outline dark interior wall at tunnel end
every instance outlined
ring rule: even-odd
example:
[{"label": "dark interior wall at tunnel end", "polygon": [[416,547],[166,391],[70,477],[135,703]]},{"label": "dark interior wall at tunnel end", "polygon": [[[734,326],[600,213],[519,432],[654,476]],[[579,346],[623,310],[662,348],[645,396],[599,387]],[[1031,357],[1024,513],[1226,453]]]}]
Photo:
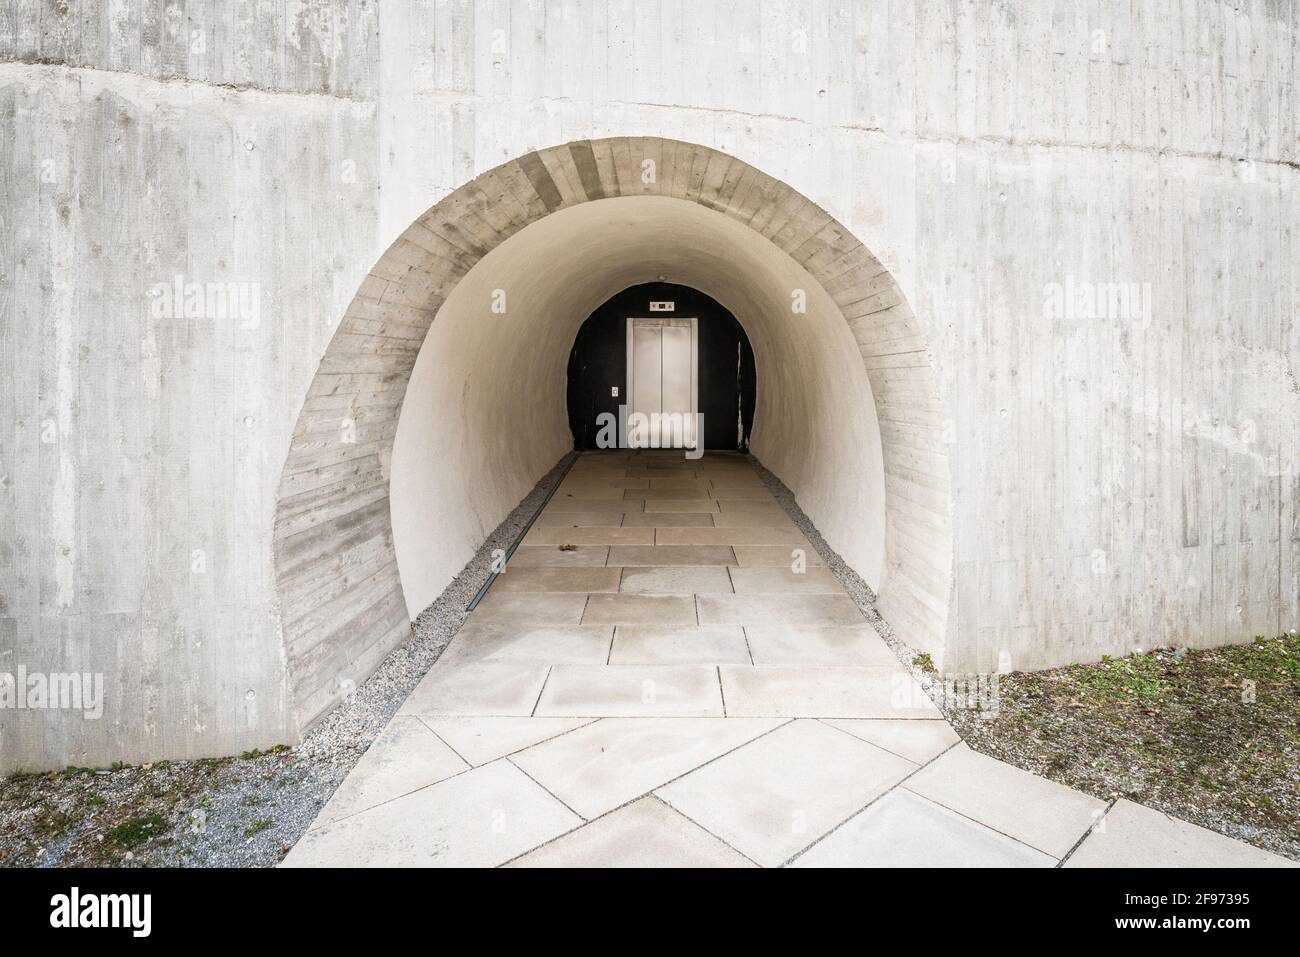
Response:
[{"label": "dark interior wall at tunnel end", "polygon": [[[617,417],[620,404],[626,402],[626,319],[631,318],[697,318],[698,326],[699,411],[704,415],[704,445],[708,449],[733,450],[746,447],[753,421],[756,391],[754,356],[746,334],[734,315],[712,298],[692,288],[676,284],[660,282],[634,286],[620,292],[596,309],[579,330],[569,359],[567,400],[570,425],[577,450],[595,449],[599,416],[605,412]],[[650,302],[674,301],[673,312],[650,312]],[[618,398],[611,396],[612,386],[618,386]]]}]

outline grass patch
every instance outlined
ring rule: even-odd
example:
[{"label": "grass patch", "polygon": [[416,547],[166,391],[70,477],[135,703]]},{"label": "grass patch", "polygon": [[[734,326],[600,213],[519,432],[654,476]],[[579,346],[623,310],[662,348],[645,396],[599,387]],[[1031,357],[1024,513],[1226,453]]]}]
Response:
[{"label": "grass patch", "polygon": [[168,823],[161,815],[151,814],[129,820],[111,829],[108,833],[108,839],[117,846],[128,849],[132,849],[144,843],[153,837],[163,833],[168,829]]}]

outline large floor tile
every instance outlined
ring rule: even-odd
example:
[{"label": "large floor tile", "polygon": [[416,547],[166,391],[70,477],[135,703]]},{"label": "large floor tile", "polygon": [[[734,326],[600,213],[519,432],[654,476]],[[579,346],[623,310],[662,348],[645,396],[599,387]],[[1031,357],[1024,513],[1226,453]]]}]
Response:
[{"label": "large floor tile", "polygon": [[656,566],[624,568],[619,588],[621,593],[640,594],[675,595],[681,596],[712,593],[732,594],[732,583],[725,566]]},{"label": "large floor tile", "polygon": [[601,545],[597,546],[589,545],[575,546],[568,549],[548,545],[546,546],[521,546],[512,553],[507,563],[507,571],[521,567],[550,566],[572,567],[577,566],[604,566],[607,562],[610,546]]},{"label": "large floor tile", "polygon": [[613,624],[675,626],[694,626],[697,622],[694,597],[683,596],[622,594],[610,595],[590,595],[582,619],[583,624]]},{"label": "large floor tile", "polygon": [[797,721],[776,730],[657,790],[667,803],[756,862],[768,867],[779,865],[849,817],[914,770],[916,765],[819,723]]},{"label": "large floor tile", "polygon": [[865,617],[848,595],[804,595],[738,594],[700,596],[698,605],[701,624],[721,624],[764,625],[768,624],[827,625],[859,625],[865,623]]},{"label": "large floor tile", "polygon": [[713,527],[713,513],[706,511],[697,512],[645,512],[624,514],[622,523],[622,527]]},{"label": "large floor tile", "polygon": [[903,789],[890,792],[822,839],[794,862],[794,867],[853,867],[964,868],[1055,867],[1056,859]]},{"label": "large floor tile", "polygon": [[498,591],[493,587],[466,620],[478,624],[491,623],[530,626],[545,624],[579,624],[587,602],[587,594],[579,593],[526,594]]},{"label": "large floor tile", "polygon": [[470,766],[416,717],[399,715],[379,734],[335,792],[311,826],[317,828],[448,778],[467,770]]},{"label": "large floor tile", "polygon": [[663,501],[686,500],[696,501],[710,498],[707,483],[688,483],[675,487],[653,487],[649,489],[626,490],[623,494],[624,501],[645,501],[654,500]]},{"label": "large floor tile", "polygon": [[620,569],[603,567],[536,567],[508,568],[494,579],[491,587],[493,591],[509,593],[518,592],[543,593],[613,593],[618,591],[621,577]]},{"label": "large floor tile", "polygon": [[655,529],[649,528],[596,527],[558,528],[534,527],[524,537],[522,544],[527,545],[595,544],[608,545],[649,545],[654,544]]},{"label": "large floor tile", "polygon": [[779,625],[747,624],[745,628],[749,641],[754,663],[761,666],[772,665],[873,666],[898,667],[900,663],[889,648],[870,625],[864,623],[859,625],[817,626],[793,624]]},{"label": "large floor tile", "polygon": [[593,501],[617,501],[623,499],[625,493],[625,489],[599,481],[592,481],[583,483],[569,482],[564,483],[557,489],[555,498],[578,498]]},{"label": "large floor tile", "polygon": [[596,512],[619,513],[623,514],[644,512],[643,503],[608,499],[595,499],[584,497],[557,495],[546,506],[545,512],[550,513],[572,511],[592,513]]},{"label": "large floor tile", "polygon": [[614,811],[527,854],[507,866],[513,867],[688,868],[754,867],[753,863],[654,797],[647,797]]},{"label": "large floor tile", "polygon": [[440,664],[499,661],[528,662],[543,665],[562,663],[603,664],[608,660],[613,630],[611,625],[506,625],[485,623],[472,620],[467,622],[453,638],[439,660]]},{"label": "large floor tile", "polygon": [[705,474],[715,495],[719,497],[726,497],[725,492],[739,489],[747,491],[766,488],[758,476],[752,473],[746,474],[742,472],[706,470]]},{"label": "large floor tile", "polygon": [[572,491],[588,488],[613,488],[624,489],[649,488],[650,480],[643,478],[630,478],[622,477],[622,471],[614,471],[603,473],[585,473],[571,471],[569,475],[558,487],[558,491]]},{"label": "large floor tile", "polygon": [[618,527],[624,524],[624,513],[620,511],[578,511],[552,510],[548,508],[538,516],[533,527],[542,528],[610,527]]},{"label": "large floor tile", "polygon": [[848,718],[939,718],[941,713],[905,669],[880,667],[840,668],[784,666],[754,667],[723,665],[720,670],[727,713],[734,716]]},{"label": "large floor tile", "polygon": [[778,508],[771,509],[736,511],[720,511],[713,516],[714,527],[725,528],[777,528],[793,530],[797,532],[797,528],[788,516]]},{"label": "large floor tile", "polygon": [[782,544],[806,546],[806,541],[797,528],[768,527],[746,528],[663,528],[656,531],[654,545],[773,545]]},{"label": "large floor tile", "polygon": [[596,719],[547,718],[533,717],[493,717],[475,716],[445,717],[427,716],[420,719],[461,757],[474,766],[479,766],[581,727]]},{"label": "large floor tile", "polygon": [[[643,503],[643,511],[648,514],[663,513],[679,513],[696,512],[713,514],[719,510],[718,503],[714,500],[706,498],[690,499],[672,499],[648,498]],[[638,504],[628,500],[627,506]]]},{"label": "large floor tile", "polygon": [[946,752],[907,782],[908,789],[1060,859],[1070,850],[1105,808],[1104,802],[973,751],[963,743]]},{"label": "large floor tile", "polygon": [[550,666],[506,661],[462,664],[439,661],[420,682],[399,710],[400,715],[477,715],[526,716],[532,713],[547,677]]},{"label": "large floor tile", "polygon": [[282,867],[478,867],[499,865],[583,823],[580,819],[514,766],[503,760],[477,768],[326,826],[308,831],[286,858]]},{"label": "large floor tile", "polygon": [[809,566],[798,573],[788,568],[774,567],[737,568],[731,576],[736,594],[749,594],[768,595],[788,593],[793,594],[824,594],[843,595],[846,591],[830,570],[820,566]]},{"label": "large floor tile", "polygon": [[[813,549],[797,545],[738,545],[733,547],[737,564],[742,567],[758,567],[775,566],[793,568],[798,559],[805,566],[824,565],[824,562]],[[802,552],[802,558],[795,553]]]},{"label": "large floor tile", "polygon": [[539,716],[590,717],[721,717],[725,715],[716,669],[705,665],[609,665],[605,666],[555,665],[535,712]]},{"label": "large floor tile", "polygon": [[828,724],[919,764],[925,764],[959,742],[960,738],[946,721],[937,719],[822,719]]},{"label": "large floor tile", "polygon": [[1296,863],[1266,851],[1122,798],[1111,809],[1067,861],[1065,867],[1146,868],[1167,867],[1226,868],[1249,867],[1297,867]]},{"label": "large floor tile", "polygon": [[711,486],[707,479],[687,476],[667,476],[660,478],[648,478],[649,488],[654,490],[667,489],[680,490],[687,489],[692,490],[696,493],[696,497],[708,497],[708,493]]},{"label": "large floor tile", "polygon": [[743,629],[737,626],[670,628],[650,626],[619,626],[616,630],[612,649],[609,659],[609,664],[721,664],[728,663],[749,665],[751,661]]},{"label": "large floor tile", "polygon": [[510,759],[546,788],[579,813],[590,818],[605,813],[775,728],[780,722],[763,720],[666,718],[660,719],[608,718],[516,754]]},{"label": "large floor tile", "polygon": [[735,554],[730,546],[611,546],[607,560],[610,566],[679,566],[732,565],[736,564]]}]

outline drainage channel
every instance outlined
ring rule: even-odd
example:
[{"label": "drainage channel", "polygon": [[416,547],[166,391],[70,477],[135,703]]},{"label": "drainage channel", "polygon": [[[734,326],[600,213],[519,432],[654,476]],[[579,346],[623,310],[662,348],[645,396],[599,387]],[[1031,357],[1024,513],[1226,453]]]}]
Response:
[{"label": "drainage channel", "polygon": [[[510,559],[562,483],[581,453],[575,451],[564,470],[507,550],[500,564],[502,570],[506,567]],[[494,561],[488,577],[465,608],[466,612],[473,611],[487,593],[501,571],[496,570],[497,562]]]}]

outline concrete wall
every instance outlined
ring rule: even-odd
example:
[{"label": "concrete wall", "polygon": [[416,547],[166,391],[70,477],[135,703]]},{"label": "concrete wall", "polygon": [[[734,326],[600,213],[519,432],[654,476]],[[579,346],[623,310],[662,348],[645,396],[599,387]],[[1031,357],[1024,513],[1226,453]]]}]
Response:
[{"label": "concrete wall", "polygon": [[[314,373],[367,271],[420,214],[474,176],[536,147],[601,136],[663,136],[717,148],[787,183],[841,222],[890,269],[915,312],[941,397],[931,423],[948,439],[955,587],[946,657],[959,668],[1035,667],[1173,641],[1207,645],[1295,626],[1300,615],[1300,427],[1296,118],[1300,115],[1295,4],[1276,0],[1152,2],[819,2],[277,3],[237,6],[11,2],[0,19],[0,671],[101,671],[109,694],[101,721],[66,711],[0,711],[0,770],[230,752],[296,735],[277,605],[273,542],[277,483]],[[207,287],[233,280],[258,296],[258,323],[156,314],[150,290],[179,276]],[[1053,309],[1053,292],[1111,283],[1150,283],[1151,310]],[[373,389],[353,424],[401,400]],[[908,438],[882,417],[883,437]]]}]

